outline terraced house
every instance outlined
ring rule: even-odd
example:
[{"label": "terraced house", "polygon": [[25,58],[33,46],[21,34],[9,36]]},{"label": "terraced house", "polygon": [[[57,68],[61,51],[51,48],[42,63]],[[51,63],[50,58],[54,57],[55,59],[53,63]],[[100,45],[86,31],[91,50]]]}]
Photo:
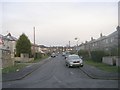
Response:
[{"label": "terraced house", "polygon": [[103,36],[101,32],[99,39],[98,37],[98,39],[93,39],[93,37],[91,37],[91,41],[87,41],[84,43],[83,43],[79,46],[79,50],[82,50],[80,49],[85,50],[92,51],[99,50],[103,50],[107,51],[111,53],[111,50],[116,50],[116,54],[117,53],[118,45],[118,31],[120,31],[119,25],[116,29],[118,29],[116,31],[112,33],[107,36]]},{"label": "terraced house", "polygon": [[98,37],[98,39],[93,39],[93,37],[91,37],[91,41],[90,41],[83,43],[79,46],[79,50],[87,50],[90,54],[90,50],[91,51],[101,50],[107,52],[109,56],[107,57],[103,57],[102,62],[107,64],[114,65],[118,65],[116,66],[120,65],[119,62],[120,64],[120,60],[118,59],[119,57],[118,56],[118,52],[120,48],[119,46],[120,38],[120,34],[119,36],[120,32],[120,27],[119,26],[115,29],[117,30],[107,36],[103,36],[101,32],[99,39]]}]

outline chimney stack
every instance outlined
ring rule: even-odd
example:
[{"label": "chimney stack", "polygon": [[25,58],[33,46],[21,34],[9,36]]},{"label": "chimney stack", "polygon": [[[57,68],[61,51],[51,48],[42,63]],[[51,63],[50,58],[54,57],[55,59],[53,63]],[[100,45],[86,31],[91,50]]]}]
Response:
[{"label": "chimney stack", "polygon": [[101,32],[100,37],[102,37],[103,36]]},{"label": "chimney stack", "polygon": [[93,37],[91,37],[91,41],[93,41]]},{"label": "chimney stack", "polygon": [[120,26],[117,26],[116,30],[117,29],[118,32],[120,30]]},{"label": "chimney stack", "polygon": [[88,41],[85,41],[85,43],[88,43]]}]

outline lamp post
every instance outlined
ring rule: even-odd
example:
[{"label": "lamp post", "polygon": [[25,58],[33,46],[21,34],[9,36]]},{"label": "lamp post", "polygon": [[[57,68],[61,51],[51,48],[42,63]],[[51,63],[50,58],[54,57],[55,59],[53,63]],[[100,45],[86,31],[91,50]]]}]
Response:
[{"label": "lamp post", "polygon": [[77,37],[75,38],[76,42],[76,51],[78,55],[78,44],[79,38]]}]

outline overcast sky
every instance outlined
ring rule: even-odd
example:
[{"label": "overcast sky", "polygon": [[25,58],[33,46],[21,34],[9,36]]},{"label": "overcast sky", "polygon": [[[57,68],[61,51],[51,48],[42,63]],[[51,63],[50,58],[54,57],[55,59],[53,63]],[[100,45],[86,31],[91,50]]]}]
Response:
[{"label": "overcast sky", "polygon": [[1,13],[0,17],[2,17],[2,21],[0,25],[1,30],[2,30],[1,34],[5,35],[9,32],[14,36],[18,38],[23,33],[25,33],[31,41],[32,43],[33,41],[33,28],[35,25],[36,33],[36,43],[39,44],[50,46],[57,45],[67,45],[70,40],[72,46],[73,45],[77,44],[74,38],[77,37],[79,38],[79,44],[82,42],[89,41],[91,37],[95,38],[95,39],[99,38],[101,32],[104,35],[108,35],[115,31],[118,24],[118,0],[103,0],[97,0],[95,3],[95,0],[91,0],[91,2],[87,0],[84,2],[81,0],[81,2],[77,0],[73,1],[72,0],[68,1],[68,0],[66,2],[62,0],[63,1],[58,2],[51,0],[53,2],[49,2],[46,0],[45,1],[39,0],[42,2],[38,2],[38,0],[25,0],[20,2],[16,2],[13,0],[10,3],[10,0],[4,0],[6,1],[0,3],[2,15]]}]

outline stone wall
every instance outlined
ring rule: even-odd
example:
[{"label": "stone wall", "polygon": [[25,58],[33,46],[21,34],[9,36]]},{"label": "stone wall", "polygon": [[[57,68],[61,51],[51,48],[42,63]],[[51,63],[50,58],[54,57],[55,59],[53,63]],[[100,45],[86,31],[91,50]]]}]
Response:
[{"label": "stone wall", "polygon": [[35,59],[33,58],[29,58],[29,55],[27,54],[21,54],[21,57],[16,57],[14,58],[14,62],[24,63],[29,62]]},{"label": "stone wall", "polygon": [[23,63],[29,62],[35,59],[33,58],[27,58],[15,57],[14,60],[14,62]]},{"label": "stone wall", "polygon": [[2,68],[9,67],[9,66],[13,66],[14,64],[13,60],[11,58],[11,54],[9,50],[5,50],[3,49],[1,50],[0,50],[2,57],[1,55],[2,64]]},{"label": "stone wall", "polygon": [[116,56],[107,56],[109,57],[104,57],[102,58],[102,62],[109,65],[113,65],[120,66],[120,61],[118,57]]}]

